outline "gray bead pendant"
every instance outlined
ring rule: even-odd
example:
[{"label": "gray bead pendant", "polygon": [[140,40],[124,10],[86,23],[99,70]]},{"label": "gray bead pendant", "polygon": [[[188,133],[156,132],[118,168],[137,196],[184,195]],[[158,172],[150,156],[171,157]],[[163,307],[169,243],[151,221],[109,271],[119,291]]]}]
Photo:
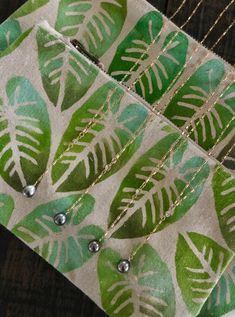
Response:
[{"label": "gray bead pendant", "polygon": [[127,273],[130,269],[130,263],[129,261],[124,259],[125,260],[122,260],[119,262],[117,267],[119,272],[122,273]]},{"label": "gray bead pendant", "polygon": [[89,247],[88,245],[89,250],[91,253],[95,253],[99,252],[101,246],[99,241],[95,240],[91,241],[90,240]]},{"label": "gray bead pendant", "polygon": [[23,189],[23,195],[28,198],[30,198],[34,196],[36,192],[36,187],[32,185],[28,185],[27,187],[26,185]]},{"label": "gray bead pendant", "polygon": [[54,217],[54,223],[58,226],[63,226],[66,222],[67,218],[65,213],[57,213]]}]

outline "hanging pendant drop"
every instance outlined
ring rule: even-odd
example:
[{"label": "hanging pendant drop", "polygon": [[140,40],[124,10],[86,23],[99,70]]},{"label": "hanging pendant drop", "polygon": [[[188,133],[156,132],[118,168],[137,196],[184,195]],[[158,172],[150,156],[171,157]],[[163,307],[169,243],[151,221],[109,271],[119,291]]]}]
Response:
[{"label": "hanging pendant drop", "polygon": [[89,250],[91,253],[95,253],[99,252],[100,248],[100,242],[96,240],[92,240],[94,241],[90,241],[89,246],[88,245]]},{"label": "hanging pendant drop", "polygon": [[22,192],[25,197],[30,198],[34,196],[36,192],[36,187],[32,185],[29,185],[24,187]]},{"label": "hanging pendant drop", "polygon": [[117,267],[119,272],[122,273],[127,273],[130,269],[130,262],[127,260],[121,260],[118,264],[118,265]]},{"label": "hanging pendant drop", "polygon": [[63,226],[66,222],[67,218],[65,213],[59,213],[55,215],[54,218],[54,223],[58,226]]}]

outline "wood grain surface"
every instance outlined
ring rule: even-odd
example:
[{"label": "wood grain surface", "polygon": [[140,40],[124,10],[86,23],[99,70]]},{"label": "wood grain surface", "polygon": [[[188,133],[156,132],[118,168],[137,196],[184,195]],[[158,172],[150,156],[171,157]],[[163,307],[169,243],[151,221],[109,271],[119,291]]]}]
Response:
[{"label": "wood grain surface", "polygon": [[[0,317],[104,317],[107,315],[97,307],[92,301],[54,269],[6,230],[0,226]],[[231,0],[205,0],[199,11],[185,28],[185,31],[198,40],[202,40],[208,30],[214,22],[219,14],[223,9]],[[233,64],[235,63],[235,30],[234,26],[220,44],[216,47],[214,51],[226,60]],[[217,26],[214,32],[212,32],[204,44],[209,48],[215,43],[217,39],[232,22],[235,16],[235,6],[233,5]],[[168,17],[172,15],[178,7],[182,0],[149,0],[149,2],[155,6]],[[0,23],[4,20],[21,5],[26,1],[22,0],[0,0]],[[179,26],[183,24],[195,7],[199,0],[188,0],[187,3],[178,15],[172,20]]]}]

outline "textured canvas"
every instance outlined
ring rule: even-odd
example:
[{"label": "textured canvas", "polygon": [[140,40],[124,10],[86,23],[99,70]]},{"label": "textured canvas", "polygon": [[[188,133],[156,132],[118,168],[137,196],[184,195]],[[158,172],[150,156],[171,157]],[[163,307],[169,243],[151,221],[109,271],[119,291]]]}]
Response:
[{"label": "textured canvas", "polygon": [[[9,227],[16,234],[84,291],[111,316],[149,316],[160,311],[166,316],[195,316],[203,306],[200,316],[220,316],[235,309],[234,290],[235,273],[234,260],[229,264],[231,253],[234,249],[234,202],[234,138],[235,75],[232,67],[193,40],[144,1],[103,1],[29,1],[0,27],[1,59],[1,68],[6,75],[2,84],[2,117],[7,114],[10,125],[4,119],[0,121],[2,194],[1,222]],[[111,266],[120,258],[128,255],[130,250],[153,230],[161,215],[172,208],[180,215],[167,221],[135,257],[136,269],[131,277],[119,276],[112,268],[104,266],[111,260]],[[45,27],[29,34],[30,30],[41,19],[46,19],[62,36],[79,39],[89,51],[99,57],[109,75],[128,86],[131,91],[128,95],[113,80],[102,73],[71,48],[64,38]],[[78,199],[81,217],[71,220],[67,233],[54,228],[49,219],[46,223],[44,212],[51,209],[52,214],[47,214],[48,220],[58,208],[67,209]],[[123,217],[98,257],[87,254],[87,240],[82,236],[100,237],[123,212]],[[25,183],[33,183],[40,179],[37,196],[33,202],[25,201],[20,193]],[[96,275],[97,287],[92,290],[82,280],[84,264]],[[175,154],[174,143],[182,133],[190,137],[196,143],[181,144]],[[170,287],[161,298],[162,290],[152,288],[151,280],[155,286],[162,276]],[[86,134],[66,153],[67,145],[85,129]],[[93,105],[98,100],[104,104],[105,122],[99,117],[99,104]],[[139,195],[134,194],[150,175],[147,185]],[[86,126],[95,114],[97,120],[91,128]],[[74,225],[79,231],[73,231],[77,238],[73,241],[70,230]],[[141,267],[151,278],[139,277]],[[203,288],[195,275],[203,274]],[[82,256],[70,259],[77,248]],[[151,113],[157,114],[151,123],[147,124]],[[48,173],[47,168],[55,160],[59,160]],[[193,275],[190,280],[184,280],[185,272]],[[105,281],[107,269],[113,278]],[[6,111],[5,101],[11,106],[12,111]],[[158,162],[158,169],[152,177],[152,170]],[[219,277],[228,263],[227,269],[217,284]],[[192,263],[186,261],[183,256],[187,254]],[[20,111],[16,110],[19,103],[23,105]],[[180,131],[164,119],[169,119]],[[15,128],[15,140],[10,139]],[[49,243],[51,233],[54,238],[53,243]],[[109,92],[114,90],[114,98],[110,97]],[[59,41],[53,39],[54,35],[61,37]],[[15,70],[19,63],[16,75],[9,70]],[[150,267],[153,260],[158,266]],[[140,259],[153,259],[148,263]],[[34,105],[32,112],[27,105]],[[57,235],[62,234],[63,238],[57,239]],[[166,118],[158,115],[160,111]],[[225,167],[218,165],[219,160]],[[209,273],[208,262],[211,266]]]},{"label": "textured canvas", "polygon": [[[47,25],[43,25],[34,28],[15,50],[1,58],[1,68],[4,75],[1,79],[1,156],[0,160],[2,213],[1,220],[12,232],[86,293],[111,316],[149,316],[151,310],[157,316],[160,312],[165,316],[196,316],[233,257],[234,243],[233,202],[235,181],[231,173],[206,154],[162,117],[158,115],[97,68]],[[131,271],[125,275],[118,272],[116,266],[119,260],[127,257],[136,249]],[[105,237],[101,251],[94,255],[88,251],[88,241]],[[22,189],[26,184],[38,184],[37,194],[29,200],[22,195]],[[53,217],[56,213],[69,211],[67,224],[60,228],[54,224]],[[144,243],[144,238],[152,232],[162,216],[168,212],[172,214],[157,229],[148,242]],[[66,92],[76,86],[76,93],[66,96]]]}]

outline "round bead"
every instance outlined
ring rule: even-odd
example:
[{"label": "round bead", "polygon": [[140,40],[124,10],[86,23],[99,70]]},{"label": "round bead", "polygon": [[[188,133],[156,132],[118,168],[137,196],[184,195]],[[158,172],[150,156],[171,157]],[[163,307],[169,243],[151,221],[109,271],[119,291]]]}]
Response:
[{"label": "round bead", "polygon": [[55,215],[54,218],[54,223],[59,226],[63,226],[66,222],[67,218],[66,220],[66,214],[64,213],[59,213]]},{"label": "round bead", "polygon": [[118,263],[118,267],[117,267],[119,272],[122,273],[127,273],[130,269],[130,262],[127,260],[122,260]]},{"label": "round bead", "polygon": [[36,192],[36,187],[32,185],[29,185],[23,188],[23,195],[28,198],[29,198],[33,197]]},{"label": "round bead", "polygon": [[89,251],[93,253],[95,253],[99,252],[100,248],[100,242],[96,240],[94,240],[90,242],[89,245]]}]

